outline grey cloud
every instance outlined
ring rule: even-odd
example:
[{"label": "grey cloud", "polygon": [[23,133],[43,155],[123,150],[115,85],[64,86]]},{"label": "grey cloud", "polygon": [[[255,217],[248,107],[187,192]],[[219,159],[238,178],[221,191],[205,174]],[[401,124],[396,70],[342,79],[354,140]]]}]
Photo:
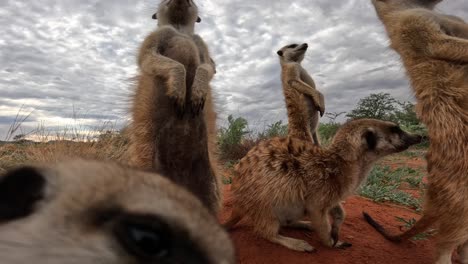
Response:
[{"label": "grey cloud", "polygon": [[[311,45],[303,65],[313,77],[326,98],[327,110],[331,112],[349,111],[363,97],[375,92],[386,91],[401,100],[413,100],[398,56],[388,48],[389,43],[381,24],[377,19],[370,2],[366,0],[297,0],[293,1],[279,0],[274,1],[266,0],[245,1],[239,0],[198,0],[203,22],[197,25],[197,32],[204,37],[217,64],[218,72],[213,82],[213,86],[221,122],[231,113],[244,116],[257,128],[287,117],[281,88],[279,62],[275,52],[281,47],[292,42],[307,42]],[[128,121],[129,101],[134,87],[130,79],[137,74],[135,58],[138,47],[145,35],[155,28],[155,22],[150,18],[159,1],[113,0],[38,0],[29,2],[19,1],[1,1],[0,16],[3,32],[0,44],[0,112],[0,128],[0,139],[4,136],[10,121],[7,117],[18,111],[22,105],[35,110],[32,117],[25,126],[34,128],[39,119],[47,125],[56,126],[56,120],[70,120],[78,112],[85,118],[87,125],[96,125],[108,120]],[[463,0],[444,1],[439,10],[467,18],[468,7]]]}]

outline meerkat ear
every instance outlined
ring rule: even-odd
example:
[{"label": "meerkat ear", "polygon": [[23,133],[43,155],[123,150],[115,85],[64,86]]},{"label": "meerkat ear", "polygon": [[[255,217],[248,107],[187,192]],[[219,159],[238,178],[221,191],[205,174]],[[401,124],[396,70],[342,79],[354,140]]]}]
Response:
[{"label": "meerkat ear", "polygon": [[153,13],[152,19],[157,20],[157,13],[155,13],[154,15]]},{"label": "meerkat ear", "polygon": [[195,22],[200,23],[202,21],[200,17],[197,17],[197,21]]},{"label": "meerkat ear", "polygon": [[277,54],[280,56],[283,56],[283,51],[279,50],[278,52],[277,50]]},{"label": "meerkat ear", "polygon": [[32,213],[37,202],[43,199],[46,181],[44,177],[36,168],[30,167],[22,167],[8,172],[0,178],[0,222],[13,220],[25,217]]},{"label": "meerkat ear", "polygon": [[369,150],[374,150],[376,148],[377,144],[377,137],[374,131],[369,129],[365,132],[364,137],[366,140],[367,145]]}]

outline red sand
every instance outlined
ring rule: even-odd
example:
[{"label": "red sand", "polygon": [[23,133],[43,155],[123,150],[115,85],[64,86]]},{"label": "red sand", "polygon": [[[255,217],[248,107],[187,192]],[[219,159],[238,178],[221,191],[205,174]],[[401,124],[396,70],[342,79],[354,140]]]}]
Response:
[{"label": "red sand", "polygon": [[[364,221],[362,214],[362,210],[367,212],[392,232],[399,232],[399,226],[403,225],[396,220],[395,215],[407,219],[414,218],[418,219],[420,216],[409,210],[399,207],[377,204],[360,197],[351,197],[346,201],[345,206],[347,217],[342,227],[341,240],[352,243],[352,247],[344,250],[327,248],[321,245],[315,233],[299,230],[288,229],[281,232],[287,235],[306,240],[319,251],[315,253],[302,253],[293,251],[286,248],[269,242],[254,235],[250,227],[242,224],[230,232],[236,248],[239,263],[265,264],[270,263],[303,263],[312,264],[317,263],[348,264],[427,264],[433,263],[434,245],[433,240],[429,240],[413,242],[406,241],[401,244],[394,244],[386,240]],[[231,213],[230,195],[229,187],[227,187],[225,208],[219,217],[223,223]]]}]

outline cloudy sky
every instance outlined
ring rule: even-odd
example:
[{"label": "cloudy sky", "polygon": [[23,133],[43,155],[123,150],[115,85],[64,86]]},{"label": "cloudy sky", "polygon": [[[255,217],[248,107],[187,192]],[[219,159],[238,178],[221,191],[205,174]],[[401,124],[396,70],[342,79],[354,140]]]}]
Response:
[{"label": "cloudy sky", "polygon": [[[397,56],[388,47],[388,41],[371,5],[369,0],[199,0],[202,21],[195,30],[207,41],[217,65],[218,72],[213,83],[222,125],[227,114],[245,117],[258,128],[286,117],[280,82],[280,70],[276,52],[280,47],[293,42],[308,42],[310,47],[304,62],[305,67],[316,81],[318,88],[325,95],[327,112],[351,111],[359,99],[372,93],[387,92],[400,100],[413,100]],[[135,58],[139,44],[156,25],[151,16],[159,1],[139,0],[0,0],[0,101],[0,141],[4,138],[17,113],[30,116],[23,125],[23,134],[41,125],[51,129],[77,126],[83,129],[97,127],[108,122],[122,127],[129,119],[129,97],[133,90],[131,78],[136,75]],[[439,10],[468,19],[468,6],[464,0],[452,0],[440,5]]]}]

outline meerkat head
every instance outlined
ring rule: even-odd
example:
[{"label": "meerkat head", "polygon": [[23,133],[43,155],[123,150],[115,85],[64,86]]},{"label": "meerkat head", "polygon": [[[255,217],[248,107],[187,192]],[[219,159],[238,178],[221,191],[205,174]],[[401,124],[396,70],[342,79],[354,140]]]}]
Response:
[{"label": "meerkat head", "polygon": [[362,119],[346,122],[337,132],[332,142],[349,145],[355,150],[354,153],[358,155],[365,155],[370,160],[375,160],[390,154],[397,153],[406,150],[411,146],[420,143],[423,138],[419,135],[410,134],[404,131],[395,123],[373,119]]},{"label": "meerkat head", "polygon": [[436,5],[444,0],[371,0],[379,16],[382,16],[391,12],[401,10],[416,8],[424,8],[432,10],[434,9]]},{"label": "meerkat head", "polygon": [[301,63],[305,56],[305,54],[308,48],[308,43],[304,43],[300,45],[298,44],[291,44],[283,47],[279,50],[277,52],[281,62],[296,62]]},{"label": "meerkat head", "polygon": [[163,0],[160,4],[157,13],[154,14],[152,18],[158,20],[158,26],[171,25],[177,28],[184,27],[194,27],[194,24],[201,22],[201,18],[198,15],[198,8],[193,0]]},{"label": "meerkat head", "polygon": [[35,263],[45,264],[72,263],[128,264],[147,263],[227,263],[234,263],[234,251],[228,236],[209,212],[194,196],[159,175],[123,168],[113,164],[81,161],[71,161],[52,166],[28,166],[12,170],[0,177],[0,254],[3,262],[12,264]]}]

